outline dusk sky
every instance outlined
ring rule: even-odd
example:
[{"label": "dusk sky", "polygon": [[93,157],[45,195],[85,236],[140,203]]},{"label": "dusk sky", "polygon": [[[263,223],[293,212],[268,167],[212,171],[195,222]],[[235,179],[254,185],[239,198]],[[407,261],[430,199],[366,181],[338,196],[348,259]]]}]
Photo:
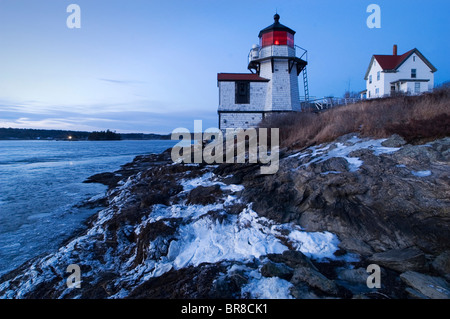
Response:
[{"label": "dusk sky", "polygon": [[[277,1],[229,0],[225,1],[173,0],[162,1],[142,0],[0,0],[0,127],[34,128],[78,130],[115,130],[119,132],[169,133],[177,127],[193,128],[194,120],[203,120],[204,129],[217,126],[218,89],[217,84],[217,72],[247,72],[247,57],[252,45],[258,43],[258,32],[273,23],[273,16],[277,10],[281,17],[280,22],[296,31],[294,43],[308,50],[310,96],[342,96],[346,90],[359,92],[365,88],[364,75],[373,54],[392,54],[393,43],[398,45],[399,55],[416,47],[438,70],[435,74],[435,83],[440,84],[450,80],[450,0],[419,1],[415,0],[313,0]],[[365,23],[369,15],[366,11],[368,4],[377,3],[381,8],[381,29],[369,29]],[[73,2],[81,7],[81,29],[69,29],[66,24],[67,8]]]}]

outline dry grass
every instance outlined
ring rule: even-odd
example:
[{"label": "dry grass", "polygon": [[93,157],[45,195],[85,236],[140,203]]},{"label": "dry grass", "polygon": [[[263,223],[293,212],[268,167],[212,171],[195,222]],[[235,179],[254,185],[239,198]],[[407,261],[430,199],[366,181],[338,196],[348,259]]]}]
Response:
[{"label": "dry grass", "polygon": [[320,113],[316,113],[311,111],[270,116],[260,123],[260,127],[280,127],[280,142],[282,147],[287,147],[296,149],[326,142],[330,142],[342,135],[355,132],[359,132],[363,136],[378,138],[387,137],[395,133],[405,138],[408,142],[417,143],[436,138],[450,136],[450,87],[437,89],[432,93],[425,94],[418,96],[402,96],[364,101],[351,105],[334,108]]}]

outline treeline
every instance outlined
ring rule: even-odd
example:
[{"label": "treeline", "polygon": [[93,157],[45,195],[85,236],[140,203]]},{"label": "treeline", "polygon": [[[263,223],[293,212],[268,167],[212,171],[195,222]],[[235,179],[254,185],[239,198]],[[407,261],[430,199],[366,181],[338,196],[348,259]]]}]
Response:
[{"label": "treeline", "polygon": [[[107,131],[112,132],[109,130],[102,132],[72,131],[66,130],[54,130],[32,129],[6,128],[0,128],[0,140],[90,140],[89,136],[94,133],[104,133],[102,134],[94,134],[92,140],[96,140],[95,136],[107,135]],[[116,135],[118,135],[123,140],[170,140],[170,135],[149,134],[139,133],[117,133],[113,132],[115,135],[108,135],[114,137],[115,140],[119,140]]]},{"label": "treeline", "polygon": [[93,141],[112,140],[120,140],[122,139],[120,135],[115,132],[113,132],[109,130],[106,131],[96,132],[89,133],[88,140]]},{"label": "treeline", "polygon": [[69,138],[69,136],[75,139],[86,140],[91,132],[59,130],[28,129],[8,128],[0,128],[0,139],[3,140],[40,140],[38,139],[45,140],[45,139],[52,140],[64,140]]}]

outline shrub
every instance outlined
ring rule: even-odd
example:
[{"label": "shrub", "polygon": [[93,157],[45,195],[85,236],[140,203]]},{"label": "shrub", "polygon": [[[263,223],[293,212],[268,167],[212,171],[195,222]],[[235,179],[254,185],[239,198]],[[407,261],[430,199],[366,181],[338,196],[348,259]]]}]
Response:
[{"label": "shrub", "polygon": [[260,123],[260,127],[272,128],[276,127],[280,128],[280,143],[282,147],[287,147],[296,149],[326,142],[330,142],[338,137],[349,133],[358,132],[362,136],[378,138],[387,137],[395,133],[400,135],[410,142],[417,143],[426,139],[432,139],[449,136],[450,87],[443,87],[432,92],[416,96],[400,96],[362,101],[358,103],[331,109],[318,113],[311,111],[277,114],[267,117]]},{"label": "shrub", "polygon": [[430,119],[419,120],[413,119],[407,123],[398,124],[394,124],[387,126],[386,131],[392,133],[396,133],[400,135],[409,143],[418,143],[438,138],[442,138],[450,135],[450,115],[445,113]]}]

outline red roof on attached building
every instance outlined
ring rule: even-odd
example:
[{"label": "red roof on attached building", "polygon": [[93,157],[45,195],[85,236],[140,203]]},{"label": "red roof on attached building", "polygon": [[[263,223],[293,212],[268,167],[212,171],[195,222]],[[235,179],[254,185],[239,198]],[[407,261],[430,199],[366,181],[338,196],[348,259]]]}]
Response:
[{"label": "red roof on attached building", "polygon": [[269,80],[265,78],[261,77],[257,74],[249,73],[219,73],[217,79],[218,77],[218,81],[240,81],[261,82],[268,82]]}]

